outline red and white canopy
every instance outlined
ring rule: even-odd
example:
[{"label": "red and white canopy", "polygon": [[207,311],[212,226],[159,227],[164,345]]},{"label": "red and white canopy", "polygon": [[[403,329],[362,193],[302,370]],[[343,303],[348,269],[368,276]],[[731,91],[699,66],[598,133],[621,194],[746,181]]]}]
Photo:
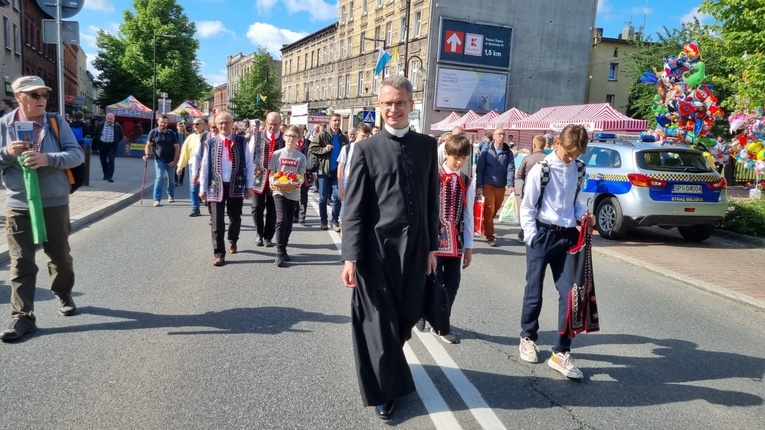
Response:
[{"label": "red and white canopy", "polygon": [[431,131],[451,130],[447,126],[460,118],[460,115],[455,112],[451,112],[446,118],[439,122],[431,125]]},{"label": "red and white canopy", "polygon": [[510,123],[524,119],[529,116],[527,113],[516,108],[512,108],[500,115],[492,121],[487,123],[484,128],[489,130],[493,130],[499,128],[509,128]]},{"label": "red and white canopy", "polygon": [[[431,126],[431,130],[450,131],[454,128],[458,126],[465,128],[465,124],[471,121],[474,121],[480,118],[480,115],[476,114],[473,110],[471,110],[461,117],[458,117],[457,119],[447,123],[445,123],[446,120],[440,122]],[[433,128],[438,124],[439,128]]]},{"label": "red and white canopy", "polygon": [[505,127],[514,130],[547,130],[560,131],[568,124],[581,124],[589,131],[615,131],[638,132],[646,130],[649,121],[630,118],[615,109],[608,103],[560,106],[544,108],[524,119],[510,123]]},{"label": "red and white canopy", "polygon": [[490,111],[484,115],[477,120],[468,122],[465,124],[464,129],[469,131],[473,131],[484,130],[487,123],[491,121],[500,116],[498,112],[494,111]]}]

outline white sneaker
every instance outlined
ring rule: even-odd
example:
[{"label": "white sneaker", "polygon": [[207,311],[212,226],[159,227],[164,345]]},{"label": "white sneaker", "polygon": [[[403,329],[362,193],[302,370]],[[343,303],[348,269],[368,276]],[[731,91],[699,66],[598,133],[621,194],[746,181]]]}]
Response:
[{"label": "white sneaker", "polygon": [[439,338],[444,342],[450,344],[455,344],[459,343],[458,338],[452,333],[451,333],[444,335],[439,335],[431,326],[430,333]]},{"label": "white sneaker", "polygon": [[538,363],[538,348],[534,341],[530,340],[529,338],[525,337],[526,338],[521,338],[519,346],[520,358],[525,361],[531,363]]},{"label": "white sneaker", "polygon": [[168,200],[168,203],[174,203],[175,201],[174,197],[170,196]]},{"label": "white sneaker", "polygon": [[571,379],[583,379],[583,374],[572,362],[569,352],[564,353],[553,353],[549,360],[547,362],[550,367]]},{"label": "white sneaker", "polygon": [[158,207],[162,205],[161,204],[159,200],[155,200],[153,205],[154,207]]}]

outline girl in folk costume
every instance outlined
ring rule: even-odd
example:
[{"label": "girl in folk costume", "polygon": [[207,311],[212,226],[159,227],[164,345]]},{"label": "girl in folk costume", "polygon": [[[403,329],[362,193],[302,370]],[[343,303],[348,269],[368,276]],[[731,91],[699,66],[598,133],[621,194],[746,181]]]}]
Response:
[{"label": "girl in folk costume", "polygon": [[291,124],[285,131],[283,135],[285,147],[274,152],[270,160],[269,170],[273,173],[270,183],[273,190],[274,199],[276,210],[276,218],[275,235],[277,252],[275,261],[276,267],[282,267],[283,263],[290,260],[286,247],[293,227],[294,215],[298,209],[302,186],[306,172],[306,158],[297,148],[298,141],[302,136],[302,131],[300,127]]},{"label": "girl in folk costume", "polygon": [[[436,252],[436,281],[444,285],[448,295],[450,312],[455,300],[461,277],[461,271],[470,265],[472,259],[473,237],[473,203],[475,199],[475,183],[460,170],[472,154],[472,145],[465,136],[452,135],[445,142],[444,149],[446,157],[443,165],[439,167],[440,185],[440,209],[439,248]],[[438,333],[432,327],[430,332],[449,344],[459,343],[455,333]],[[420,322],[420,329],[424,328],[424,322]]]}]

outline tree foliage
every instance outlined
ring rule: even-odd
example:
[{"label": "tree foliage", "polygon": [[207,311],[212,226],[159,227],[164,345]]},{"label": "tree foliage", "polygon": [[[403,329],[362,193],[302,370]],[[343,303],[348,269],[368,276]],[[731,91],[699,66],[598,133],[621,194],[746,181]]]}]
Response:
[{"label": "tree foliage", "polygon": [[[154,78],[154,44],[156,35],[156,71],[157,93],[166,92],[171,100],[178,103],[188,99],[196,99],[211,89],[200,73],[200,65],[195,56],[200,44],[194,37],[196,31],[195,24],[186,16],[182,7],[173,0],[133,0],[133,12],[126,9],[117,36],[99,30],[96,42],[99,52],[92,65],[100,72],[99,81],[101,92],[98,102],[102,105],[114,103],[132,94],[146,105],[151,104]],[[170,35],[175,37],[170,38],[159,35]]]},{"label": "tree foliage", "polygon": [[[685,23],[678,29],[663,28],[663,33],[656,33],[656,41],[651,40],[635,42],[639,49],[626,57],[625,71],[630,78],[634,79],[630,92],[627,112],[629,116],[647,119],[651,119],[651,126],[655,125],[655,115],[651,110],[654,104],[654,98],[657,93],[656,86],[643,83],[636,81],[647,71],[654,71],[658,74],[662,72],[665,58],[678,55],[682,50],[685,43],[695,41],[699,45],[706,68],[706,83],[712,86],[712,92],[718,99],[718,104],[725,106],[733,91],[729,76],[732,72],[730,64],[723,60],[725,44],[715,32],[713,27],[696,21]],[[721,123],[712,132],[718,134],[724,127]]]},{"label": "tree foliage", "polygon": [[[229,94],[229,110],[235,118],[241,119],[250,118],[264,118],[266,113],[270,111],[279,111],[282,104],[281,100],[282,96],[278,80],[279,72],[267,50],[260,46],[255,52],[253,68],[240,78],[236,94]],[[265,95],[265,101],[260,98]]]},{"label": "tree foliage", "polygon": [[765,3],[761,0],[705,0],[701,2],[700,11],[710,14],[716,22],[713,26],[723,40],[724,48],[721,59],[730,65],[732,71],[725,77],[731,82],[732,88],[737,97],[729,101],[728,107],[737,109],[754,108],[765,104],[765,60],[763,56],[765,49],[765,33],[762,23],[765,12]]}]

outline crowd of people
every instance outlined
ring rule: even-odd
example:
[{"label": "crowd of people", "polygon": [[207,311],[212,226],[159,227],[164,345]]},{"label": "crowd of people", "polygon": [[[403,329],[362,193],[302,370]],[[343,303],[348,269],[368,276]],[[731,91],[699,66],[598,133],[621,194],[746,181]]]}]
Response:
[{"label": "crowd of people", "polygon": [[[555,139],[537,135],[533,141],[533,150],[516,169],[514,145],[503,128],[493,130],[476,149],[459,127],[437,139],[410,129],[409,114],[414,107],[412,84],[402,75],[383,79],[378,96],[383,127],[360,126],[343,133],[340,114],[331,115],[327,127],[315,126],[310,132],[303,127],[282,125],[278,112],[269,112],[264,121],[236,131],[231,114],[224,112],[208,119],[195,118],[183,143],[168,126],[168,118],[162,114],[145,142],[145,160],[154,159],[157,176],[154,189],[154,206],[161,206],[166,179],[168,203],[176,198],[173,178],[189,168],[190,217],[200,217],[203,202],[208,209],[214,267],[226,265],[226,255],[239,252],[241,219],[245,200],[249,200],[256,234],[251,243],[259,247],[274,247],[274,265],[282,267],[291,260],[288,247],[294,223],[305,223],[310,189],[318,189],[319,228],[342,234],[342,284],[352,289],[352,327],[355,358],[362,400],[383,420],[392,417],[396,400],[416,390],[402,347],[414,330],[429,331],[448,345],[460,343],[449,323],[437,325],[427,318],[425,306],[434,288],[445,288],[450,315],[464,270],[472,265],[474,240],[479,232],[490,246],[498,246],[493,221],[506,196],[515,199],[516,190],[521,193],[520,220],[528,260],[519,345],[520,358],[531,363],[538,362],[537,336],[545,271],[550,266],[559,294],[559,333],[565,332],[567,291],[571,288],[572,274],[565,268],[566,254],[578,237],[577,223],[587,216],[576,198],[580,162],[574,160],[585,151],[589,136],[581,126],[568,126]],[[65,170],[83,162],[83,151],[69,125],[62,117],[58,142],[50,131],[46,103],[51,90],[37,77],[22,77],[12,84],[19,107],[0,119],[3,129],[0,168],[7,191],[12,297],[11,324],[0,336],[4,342],[17,340],[36,329],[33,301],[37,270],[27,189],[22,178],[25,169],[35,170],[46,193],[42,205],[48,236],[42,247],[50,259],[51,289],[58,299],[60,314],[70,316],[77,312],[71,293],[74,283],[74,270],[69,250],[69,191]],[[105,164],[104,178],[111,181],[114,169],[110,143],[119,142],[122,131],[109,115],[95,132]],[[564,333],[556,339],[548,365],[571,379],[583,378],[570,357],[571,339]],[[31,121],[35,128],[31,141],[19,140],[12,130],[15,121]],[[483,199],[482,214],[474,214],[475,199]],[[477,218],[483,218],[483,229],[475,229]],[[275,179],[283,176],[294,179],[285,184]]]}]

